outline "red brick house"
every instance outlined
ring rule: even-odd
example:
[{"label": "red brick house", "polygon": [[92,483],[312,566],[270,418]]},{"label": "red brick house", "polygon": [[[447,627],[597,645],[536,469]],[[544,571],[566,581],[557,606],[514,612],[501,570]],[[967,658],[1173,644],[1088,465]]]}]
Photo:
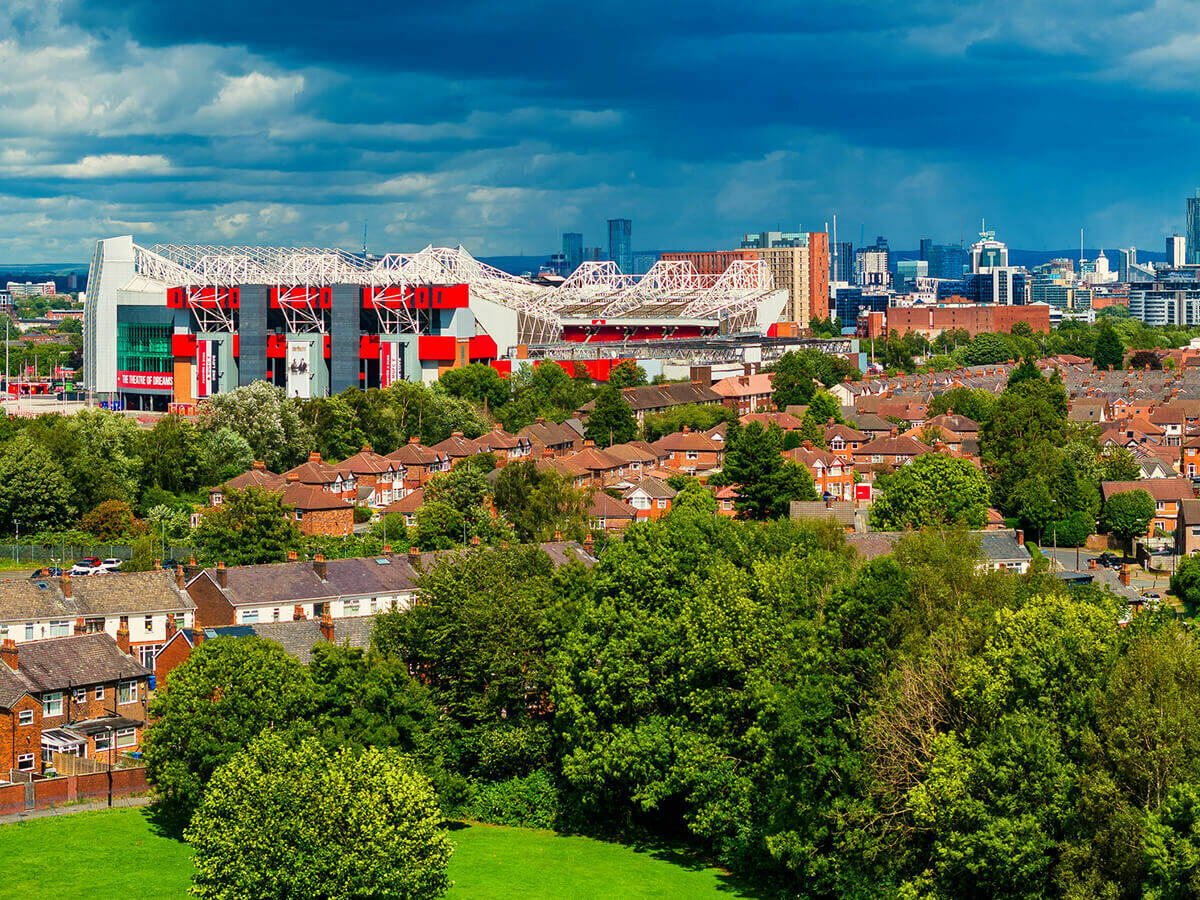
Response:
[{"label": "red brick house", "polygon": [[451,466],[451,458],[446,454],[421,445],[418,438],[413,437],[404,445],[387,455],[388,459],[402,466],[404,470],[404,485],[406,491],[412,491],[423,486],[433,474],[448,472]]},{"label": "red brick house", "polygon": [[231,490],[246,490],[252,487],[270,491],[279,491],[283,489],[286,480],[284,476],[267,470],[263,461],[254,461],[252,469],[236,476],[217,487],[209,488],[209,506],[216,506],[221,504],[226,493]]},{"label": "red brick house", "polygon": [[741,416],[771,408],[773,400],[773,373],[757,373],[729,377],[713,383],[712,388],[721,398],[721,403]]},{"label": "red brick house", "polygon": [[337,468],[322,461],[320,453],[312,452],[306,462],[284,473],[287,484],[295,482],[305,485],[312,485],[339,496],[352,503],[358,500],[357,479],[352,473],[342,474]]},{"label": "red brick house", "polygon": [[815,488],[819,497],[827,497],[837,500],[849,500],[853,499],[854,470],[852,464],[830,452],[815,449],[811,441],[805,441],[802,447],[782,452],[785,458],[805,468],[813,478]]},{"label": "red brick house", "polygon": [[638,512],[631,505],[622,500],[612,497],[603,491],[597,490],[592,495],[589,503],[588,516],[593,528],[609,533],[619,532],[624,530],[636,520]]},{"label": "red brick house", "polygon": [[639,519],[656,520],[670,512],[674,499],[678,492],[669,485],[657,478],[647,477],[623,494],[623,500],[636,510],[636,514]]},{"label": "red brick house", "polygon": [[929,446],[911,437],[899,436],[894,428],[892,435],[875,439],[862,445],[853,454],[854,464],[864,463],[880,466],[896,467],[906,464],[918,456],[933,452]]},{"label": "red brick house", "polygon": [[549,449],[555,457],[569,454],[583,447],[583,435],[569,424],[548,422],[543,418],[538,418],[533,425],[526,426],[518,432],[518,436],[530,439],[532,455],[541,458],[543,450]]},{"label": "red brick house", "polygon": [[682,431],[666,435],[653,443],[653,447],[661,455],[665,455],[665,466],[678,471],[687,473],[708,472],[721,468],[724,455],[724,446],[701,433],[691,431],[686,425]]},{"label": "red brick house", "polygon": [[385,506],[403,493],[404,477],[404,470],[402,466],[384,456],[374,452],[369,445],[364,445],[360,452],[337,464],[335,469],[344,478],[356,482],[358,489],[356,500],[374,508]]},{"label": "red brick house", "polygon": [[[129,655],[128,634],[122,631],[116,641],[104,631],[20,644],[7,640],[0,646],[0,661],[4,670],[0,690],[10,698],[21,689],[41,707],[40,721],[29,705],[16,700],[19,730],[21,720],[39,729],[39,759],[34,768],[42,771],[54,752],[90,758],[106,757],[111,753],[138,750],[146,716],[150,671]],[[19,767],[28,766],[27,749],[18,755]],[[17,733],[17,741],[27,748],[28,734]]]},{"label": "red brick house", "polygon": [[1154,537],[1157,533],[1175,531],[1182,501],[1196,498],[1190,479],[1184,478],[1156,478],[1135,481],[1115,482],[1102,482],[1100,486],[1104,503],[1117,494],[1138,490],[1144,490],[1154,499],[1156,510],[1155,515],[1150,524],[1147,537]]}]

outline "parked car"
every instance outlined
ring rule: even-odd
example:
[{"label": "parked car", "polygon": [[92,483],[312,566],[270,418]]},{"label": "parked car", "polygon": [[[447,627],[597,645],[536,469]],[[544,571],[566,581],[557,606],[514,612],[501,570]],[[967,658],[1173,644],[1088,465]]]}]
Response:
[{"label": "parked car", "polygon": [[1108,552],[1103,552],[1097,558],[1097,565],[1103,567],[1111,567],[1115,568],[1120,566],[1122,561],[1118,555]]},{"label": "parked car", "polygon": [[92,574],[100,568],[102,563],[101,559],[97,557],[87,557],[76,562],[68,572],[72,575],[88,575]]},{"label": "parked car", "polygon": [[38,579],[52,577],[61,577],[63,574],[63,570],[61,567],[53,566],[40,568],[34,571],[29,578]]},{"label": "parked car", "polygon": [[1141,595],[1145,600],[1156,601],[1161,600],[1161,595],[1157,592],[1150,590],[1142,590]]},{"label": "parked car", "polygon": [[99,568],[105,572],[115,572],[119,571],[124,561],[117,558],[105,558],[100,564]]}]

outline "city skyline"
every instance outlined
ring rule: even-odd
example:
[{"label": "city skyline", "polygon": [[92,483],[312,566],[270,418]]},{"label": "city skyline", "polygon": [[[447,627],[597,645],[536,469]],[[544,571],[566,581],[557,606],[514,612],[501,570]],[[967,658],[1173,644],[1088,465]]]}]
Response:
[{"label": "city skyline", "polygon": [[[1200,10],[1181,4],[1104,3],[983,15],[983,4],[928,3],[914,10],[881,3],[781,5],[739,11],[735,27],[705,6],[666,4],[636,11],[651,27],[627,27],[634,11],[570,9],[548,16],[535,5],[443,12],[368,3],[347,19],[313,7],[213,2],[201,18],[167,5],[68,1],[17,7],[0,29],[10,59],[0,100],[0,260],[84,260],[96,237],[131,232],[141,240],[358,247],[366,223],[368,247],[388,251],[461,243],[480,256],[554,252],[564,231],[583,232],[587,246],[605,245],[604,222],[618,216],[636,222],[638,247],[688,250],[730,246],[738,233],[765,228],[822,231],[838,212],[841,241],[884,233],[897,248],[972,238],[982,217],[1013,247],[1052,249],[1071,245],[1082,226],[1092,246],[1162,248],[1164,236],[1186,231],[1184,202],[1200,180],[1175,149],[1193,144],[1189,109]],[[1086,142],[1051,112],[1119,108],[1123,127],[1093,129]],[[1171,129],[1172,141],[1130,142],[1151,127]],[[363,41],[362,21],[370,20],[373,40]]]}]

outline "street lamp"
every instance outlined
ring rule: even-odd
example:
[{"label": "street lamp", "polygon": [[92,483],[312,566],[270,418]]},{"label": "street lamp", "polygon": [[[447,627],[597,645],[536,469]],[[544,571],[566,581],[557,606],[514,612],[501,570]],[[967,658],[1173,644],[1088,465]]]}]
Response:
[{"label": "street lamp", "polygon": [[15,540],[14,551],[15,549],[14,561],[19,563],[19,527],[20,523],[18,519],[14,519],[15,531]]}]

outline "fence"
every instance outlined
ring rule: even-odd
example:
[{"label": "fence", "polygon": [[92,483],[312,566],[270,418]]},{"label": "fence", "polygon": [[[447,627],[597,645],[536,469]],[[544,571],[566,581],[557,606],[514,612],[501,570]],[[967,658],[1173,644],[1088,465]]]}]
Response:
[{"label": "fence", "polygon": [[[27,782],[0,785],[0,815],[9,815],[36,809],[44,809],[83,800],[106,799],[109,789],[109,772],[74,775],[32,780]],[[147,793],[148,788],[144,767],[112,770],[112,796],[120,797]]]},{"label": "fence", "polygon": [[[90,556],[127,560],[133,557],[133,549],[131,545],[110,544],[88,545],[62,544],[0,543],[0,559],[11,560],[16,562],[70,564],[77,560]],[[168,547],[163,558],[172,559],[183,562],[195,555],[195,547]]]}]

